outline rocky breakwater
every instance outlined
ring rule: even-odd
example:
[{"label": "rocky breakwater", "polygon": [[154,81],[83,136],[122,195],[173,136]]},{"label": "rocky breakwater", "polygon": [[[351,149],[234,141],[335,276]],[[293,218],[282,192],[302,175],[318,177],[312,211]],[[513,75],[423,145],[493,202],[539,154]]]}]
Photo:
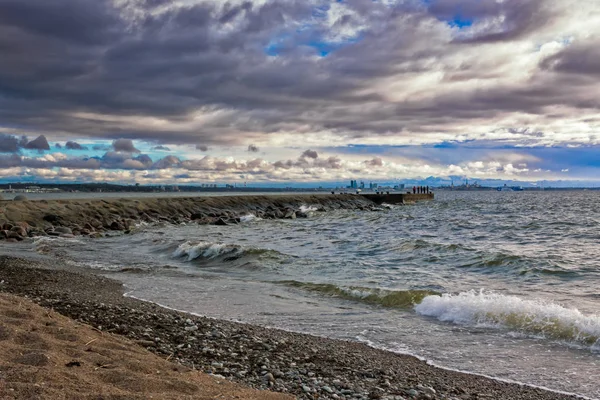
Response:
[{"label": "rocky breakwater", "polygon": [[137,199],[133,198],[111,199],[15,201],[0,201],[0,240],[19,241],[28,237],[43,236],[55,236],[68,237],[80,235],[101,236],[108,231],[122,231],[129,233],[139,223],[170,223],[177,224],[193,222],[200,224],[226,225],[240,223],[243,217],[249,215],[264,219],[291,219],[307,217],[307,209],[324,212],[337,209],[358,210],[370,210],[377,209],[375,203],[361,196],[347,195],[274,195],[272,196],[234,196],[171,198],[151,198]]}]

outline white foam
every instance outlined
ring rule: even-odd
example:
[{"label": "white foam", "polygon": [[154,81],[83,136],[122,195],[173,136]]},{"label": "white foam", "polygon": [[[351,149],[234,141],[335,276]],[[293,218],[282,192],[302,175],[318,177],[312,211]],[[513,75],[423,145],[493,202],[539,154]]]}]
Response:
[{"label": "white foam", "polygon": [[528,300],[513,296],[509,296],[481,290],[461,293],[455,295],[449,294],[426,296],[419,305],[414,306],[416,312],[422,315],[436,318],[441,321],[464,325],[507,328],[518,332],[585,345],[595,350],[600,348],[600,314],[585,315],[575,308],[567,308],[555,303],[539,300]]},{"label": "white foam", "polygon": [[262,220],[262,219],[253,214],[249,214],[240,217],[240,221],[241,223],[245,223]]},{"label": "white foam", "polygon": [[[513,380],[496,377],[488,375],[471,372],[463,370],[445,367],[425,358],[411,352],[404,346],[391,349],[388,347],[380,345],[368,340],[361,335],[355,338],[356,341],[364,343],[370,347],[399,354],[404,354],[412,356],[425,362],[430,365],[443,370],[461,372],[469,375],[478,376],[506,383],[519,385],[524,387],[528,387],[542,389],[551,392],[575,397],[586,400],[593,400],[592,398],[574,393],[552,389],[544,386],[534,385]],[[131,298],[160,306],[160,307],[178,312],[186,313],[193,316],[209,319],[215,321],[223,320],[241,323],[248,323],[247,321],[230,318],[222,318],[212,317],[204,314],[196,313],[177,308],[171,307],[164,304],[133,295],[133,289],[122,296]],[[260,324],[265,328],[294,333],[309,334],[310,336],[331,339],[330,337],[323,335],[315,334],[310,332],[263,324]]]},{"label": "white foam", "polygon": [[312,212],[315,212],[319,210],[319,208],[315,206],[301,205],[299,209],[300,209],[300,211],[306,214],[308,214]]},{"label": "white foam", "polygon": [[188,241],[178,246],[178,247],[173,253],[173,257],[187,257],[187,261],[191,261],[200,257],[208,259],[213,259],[221,255],[226,254],[236,253],[241,251],[240,246],[222,243],[215,243],[200,241],[202,242],[192,242]]}]

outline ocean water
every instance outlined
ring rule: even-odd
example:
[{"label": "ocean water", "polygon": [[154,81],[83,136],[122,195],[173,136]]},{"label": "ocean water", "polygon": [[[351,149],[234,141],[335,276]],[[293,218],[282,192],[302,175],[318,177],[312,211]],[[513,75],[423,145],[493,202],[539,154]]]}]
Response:
[{"label": "ocean water", "polygon": [[435,201],[405,206],[387,206],[376,212],[340,211],[326,213],[312,212],[307,220],[261,220],[252,215],[244,216],[242,224],[231,226],[165,225],[140,227],[139,233],[96,239],[37,239],[17,244],[0,244],[0,252],[35,254],[58,258],[74,265],[90,267],[124,282],[130,295],[189,312],[342,339],[361,341],[380,348],[416,355],[440,366],[597,398],[600,398],[600,192],[498,192],[437,192]]}]

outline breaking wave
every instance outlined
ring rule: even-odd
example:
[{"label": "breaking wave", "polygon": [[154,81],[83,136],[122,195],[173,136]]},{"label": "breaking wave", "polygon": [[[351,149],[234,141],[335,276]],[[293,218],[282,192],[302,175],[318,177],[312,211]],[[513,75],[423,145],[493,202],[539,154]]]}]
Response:
[{"label": "breaking wave", "polygon": [[188,262],[196,260],[201,261],[209,261],[213,260],[222,261],[231,261],[240,259],[244,257],[272,257],[279,258],[284,255],[274,250],[249,247],[245,247],[235,244],[219,243],[202,241],[198,242],[188,241],[178,246],[172,254],[173,258],[182,258]]},{"label": "breaking wave", "polygon": [[337,286],[333,284],[317,283],[309,283],[290,280],[291,281],[281,281],[277,283],[290,287],[292,287],[344,299],[357,301],[369,304],[392,308],[400,308],[405,309],[410,308],[419,303],[425,297],[437,294],[437,292],[426,290],[391,290],[360,287],[355,286],[345,287]]},{"label": "breaking wave", "polygon": [[256,221],[260,221],[263,219],[253,214],[249,214],[240,217],[240,222],[243,223],[247,223]]},{"label": "breaking wave", "polygon": [[554,303],[537,300],[527,300],[514,296],[507,296],[491,292],[477,291],[470,291],[454,295],[448,294],[428,296],[415,306],[415,311],[419,314],[426,316],[434,317],[443,322],[451,322],[455,324],[509,329],[525,335],[563,341],[588,347],[592,349],[600,349],[600,314],[586,315],[575,309],[570,309]]}]

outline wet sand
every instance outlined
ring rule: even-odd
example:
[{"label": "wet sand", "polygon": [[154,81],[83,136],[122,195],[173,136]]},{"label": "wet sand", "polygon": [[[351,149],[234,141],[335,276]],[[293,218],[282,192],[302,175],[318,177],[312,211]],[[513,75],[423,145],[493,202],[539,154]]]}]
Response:
[{"label": "wet sand", "polygon": [[294,397],[269,392],[253,390],[220,378],[211,377],[187,367],[171,363],[163,358],[151,353],[121,336],[103,332],[37,305],[26,298],[0,293],[0,398],[5,399],[86,399],[221,399],[290,400]]},{"label": "wet sand", "polygon": [[[304,399],[535,399],[543,400],[572,399],[576,397],[437,368],[408,355],[400,355],[375,349],[359,343],[335,340],[232,322],[198,317],[162,308],[154,304],[123,297],[122,286],[119,282],[69,267],[9,257],[0,257],[0,291],[27,298],[40,305],[73,319],[77,323],[89,324],[92,330],[103,337],[120,335],[135,343],[140,349],[126,349],[136,354],[143,348],[172,363],[169,367],[178,374],[176,379],[185,381],[186,377],[177,368],[185,367],[206,372],[220,379],[226,379],[252,387],[286,393]],[[123,364],[119,379],[126,381],[134,376],[135,370]],[[125,363],[132,357],[123,347],[111,350]],[[12,388],[6,380],[5,367],[0,368],[0,381],[4,390]],[[12,298],[3,298],[7,310],[19,311]],[[1,354],[0,366],[10,362],[10,354]],[[91,397],[93,393],[85,393],[86,398],[118,398],[114,397]],[[190,398],[205,398],[200,394],[192,394]],[[109,387],[114,388],[115,382],[103,382]],[[6,310],[1,324],[7,325]],[[201,385],[193,380],[188,385]],[[154,398],[169,398],[158,394]],[[182,390],[180,398],[187,394]]]}]

